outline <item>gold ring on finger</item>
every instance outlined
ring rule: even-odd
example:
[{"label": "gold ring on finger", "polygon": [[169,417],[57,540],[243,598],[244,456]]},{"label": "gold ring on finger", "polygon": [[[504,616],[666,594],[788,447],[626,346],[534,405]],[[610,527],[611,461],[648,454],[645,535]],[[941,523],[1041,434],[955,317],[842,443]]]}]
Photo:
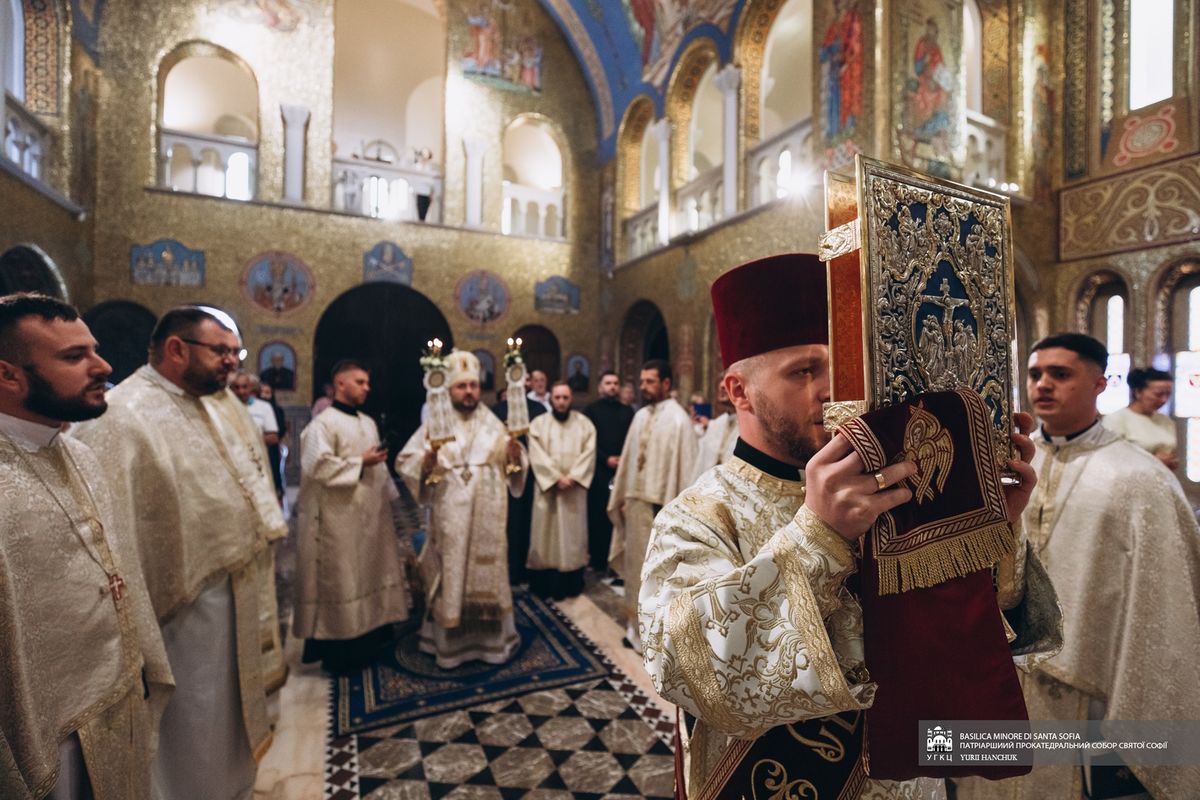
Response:
[{"label": "gold ring on finger", "polygon": [[887,488],[887,482],[882,471],[876,471],[873,476],[877,484],[879,492]]}]

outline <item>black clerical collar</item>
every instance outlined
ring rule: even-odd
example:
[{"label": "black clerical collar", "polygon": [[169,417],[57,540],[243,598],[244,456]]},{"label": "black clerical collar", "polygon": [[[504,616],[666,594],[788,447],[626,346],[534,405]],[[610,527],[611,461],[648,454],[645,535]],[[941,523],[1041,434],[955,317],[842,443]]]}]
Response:
[{"label": "black clerical collar", "polygon": [[353,416],[357,416],[359,412],[357,408],[349,405],[337,400],[334,400],[331,405],[338,410]]},{"label": "black clerical collar", "polygon": [[739,437],[735,445],[733,455],[765,473],[782,480],[795,481],[801,480],[801,468],[779,460],[765,453],[749,444]]},{"label": "black clerical collar", "polygon": [[1057,444],[1061,444],[1072,441],[1090,431],[1101,423],[1099,417],[1095,421],[1083,429],[1074,433],[1058,436],[1048,434],[1042,425],[1040,429],[1041,434],[1044,440]]}]

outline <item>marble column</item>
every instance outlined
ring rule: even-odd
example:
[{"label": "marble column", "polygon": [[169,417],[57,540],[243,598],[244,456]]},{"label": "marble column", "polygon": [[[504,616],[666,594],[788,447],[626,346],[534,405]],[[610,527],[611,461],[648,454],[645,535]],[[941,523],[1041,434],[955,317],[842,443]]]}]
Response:
[{"label": "marble column", "polygon": [[670,183],[670,151],[671,123],[665,117],[651,124],[651,132],[657,141],[659,153],[658,207],[657,244],[666,246],[670,240],[670,219],[671,211],[670,200],[671,196]]},{"label": "marble column", "polygon": [[715,77],[714,84],[722,93],[723,103],[723,191],[722,218],[727,219],[737,213],[738,187],[738,170],[739,166],[737,154],[738,128],[738,90],[740,85],[741,71],[731,63],[720,70]]},{"label": "marble column", "polygon": [[[465,224],[470,227],[483,227],[483,163],[487,142],[484,138],[471,136],[463,138],[463,145],[466,157]],[[523,227],[519,232],[524,233]]]},{"label": "marble column", "polygon": [[306,107],[294,105],[280,105],[281,113],[284,124],[284,177],[283,198],[285,202],[296,203],[304,203],[305,134],[311,111]]}]

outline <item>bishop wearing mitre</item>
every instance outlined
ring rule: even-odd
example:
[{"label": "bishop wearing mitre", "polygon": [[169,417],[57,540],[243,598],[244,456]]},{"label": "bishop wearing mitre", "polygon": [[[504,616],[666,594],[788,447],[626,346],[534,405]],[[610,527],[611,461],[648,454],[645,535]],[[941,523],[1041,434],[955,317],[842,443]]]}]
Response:
[{"label": "bishop wearing mitre", "polygon": [[312,660],[320,657],[331,672],[362,667],[391,639],[391,625],[408,617],[409,593],[390,503],[399,495],[386,466],[387,448],[381,444],[376,423],[361,410],[370,390],[369,373],[358,363],[344,359],[333,368],[334,404],[305,427],[301,436],[301,484],[299,498],[299,553],[297,561],[297,599],[293,633],[306,641],[306,657]]},{"label": "bishop wearing mitre", "polygon": [[524,446],[510,437],[504,424],[480,402],[480,363],[471,352],[453,351],[447,357],[446,382],[449,394],[453,439],[447,442],[430,440],[428,421],[413,434],[396,459],[395,467],[418,502],[430,508],[430,531],[420,558],[430,612],[420,631],[420,650],[435,656],[438,666],[449,670],[474,659],[494,664],[504,663],[515,653],[520,641],[514,622],[512,595],[508,575],[505,521],[509,494],[515,498],[523,492],[529,464]]},{"label": "bishop wearing mitre", "polygon": [[581,413],[571,410],[572,390],[566,382],[557,382],[550,391],[551,413],[542,415],[531,421],[529,433],[529,459],[536,484],[528,565],[531,591],[540,596],[562,599],[579,595],[583,589],[583,571],[588,561],[587,495],[595,468],[596,431],[592,422]]}]

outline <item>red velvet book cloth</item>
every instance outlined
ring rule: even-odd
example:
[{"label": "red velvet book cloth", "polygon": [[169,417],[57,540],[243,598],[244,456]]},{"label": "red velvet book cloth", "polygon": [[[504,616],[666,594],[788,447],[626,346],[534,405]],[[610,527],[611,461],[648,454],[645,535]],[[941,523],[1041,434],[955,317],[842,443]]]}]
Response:
[{"label": "red velvet book cloth", "polygon": [[949,723],[968,720],[1027,720],[1027,712],[1009,649],[989,566],[1014,545],[1000,481],[1000,460],[986,406],[975,392],[964,390],[921,395],[909,402],[870,412],[841,426],[869,473],[906,458],[918,462],[918,474],[906,482],[914,492],[913,500],[881,516],[864,541],[859,590],[863,610],[865,662],[878,689],[873,707],[866,712],[867,773],[874,779],[903,780],[921,776],[942,777],[977,775],[995,779],[1029,773],[1030,767],[950,766],[918,766],[926,737],[921,720]]}]

